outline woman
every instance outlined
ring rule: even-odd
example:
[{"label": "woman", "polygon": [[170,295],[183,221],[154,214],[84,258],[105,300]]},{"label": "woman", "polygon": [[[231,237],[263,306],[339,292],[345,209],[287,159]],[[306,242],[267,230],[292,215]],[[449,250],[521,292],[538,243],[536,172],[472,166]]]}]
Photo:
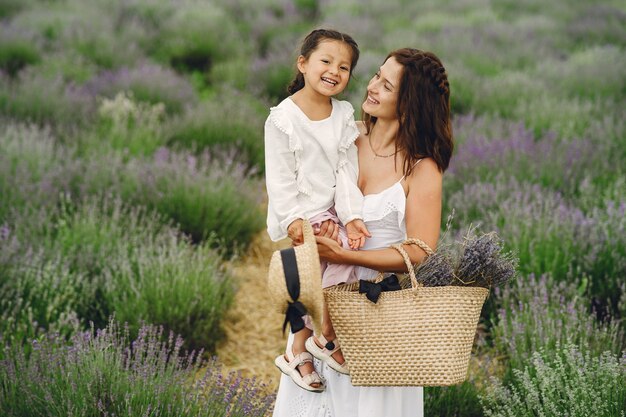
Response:
[{"label": "woman", "polygon": [[[358,185],[364,195],[363,217],[372,237],[366,241],[362,251],[351,251],[341,247],[332,237],[337,226],[326,222],[318,239],[319,258],[329,262],[355,265],[360,279],[372,280],[379,271],[407,271],[403,259],[390,245],[404,241],[407,236],[421,239],[434,249],[438,241],[441,219],[442,175],[447,168],[453,149],[449,104],[449,86],[445,70],[440,60],[433,53],[407,48],[391,52],[368,85],[366,98],[362,106],[364,116],[362,122],[358,123],[361,134],[357,140],[359,167]],[[319,372],[326,381],[326,390],[321,393],[312,393],[301,390],[284,377],[281,381],[274,412],[275,417],[319,416],[330,417],[414,417],[423,415],[423,392],[421,387],[353,387],[348,376],[340,374],[323,365]],[[414,264],[420,263],[427,254],[415,245],[403,245]],[[329,326],[323,330],[326,339],[331,341],[336,337]],[[336,360],[341,361],[340,352],[336,352]]]}]

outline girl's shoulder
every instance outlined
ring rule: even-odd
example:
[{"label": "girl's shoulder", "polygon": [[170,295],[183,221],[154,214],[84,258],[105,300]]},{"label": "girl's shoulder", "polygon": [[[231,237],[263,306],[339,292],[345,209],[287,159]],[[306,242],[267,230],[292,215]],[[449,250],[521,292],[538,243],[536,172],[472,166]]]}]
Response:
[{"label": "girl's shoulder", "polygon": [[290,98],[285,98],[277,105],[270,108],[270,112],[266,121],[271,123],[284,133],[290,136],[293,132],[293,121],[296,117],[293,103]]},{"label": "girl's shoulder", "polygon": [[361,131],[356,124],[354,117],[354,109],[351,103],[347,101],[337,100],[333,98],[333,112],[335,120],[343,126],[341,137],[339,141],[339,151],[345,153],[355,142],[361,134]]},{"label": "girl's shoulder", "polygon": [[353,117],[354,113],[354,108],[350,102],[345,100],[340,100],[333,98],[332,99],[333,107],[338,110],[338,112],[348,118]]}]

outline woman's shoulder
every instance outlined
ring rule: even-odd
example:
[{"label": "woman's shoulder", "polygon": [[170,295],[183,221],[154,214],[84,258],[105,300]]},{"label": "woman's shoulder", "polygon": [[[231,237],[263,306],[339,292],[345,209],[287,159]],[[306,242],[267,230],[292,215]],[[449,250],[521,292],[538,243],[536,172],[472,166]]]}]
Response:
[{"label": "woman's shoulder", "polygon": [[407,194],[407,198],[413,202],[417,201],[428,202],[433,198],[440,199],[443,189],[443,174],[439,169],[436,163],[432,158],[428,157],[420,160],[406,179]]},{"label": "woman's shoulder", "polygon": [[361,135],[365,135],[367,133],[365,124],[364,122],[359,120],[360,121],[355,121],[355,123]]},{"label": "woman's shoulder", "polygon": [[434,171],[439,172],[439,169],[437,164],[435,160],[431,157],[425,157],[417,160],[415,166],[415,171],[430,172]]},{"label": "woman's shoulder", "polygon": [[407,179],[409,183],[419,183],[420,187],[432,185],[436,187],[440,186],[443,175],[434,159],[430,157],[426,157],[421,159],[415,164],[411,173]]}]

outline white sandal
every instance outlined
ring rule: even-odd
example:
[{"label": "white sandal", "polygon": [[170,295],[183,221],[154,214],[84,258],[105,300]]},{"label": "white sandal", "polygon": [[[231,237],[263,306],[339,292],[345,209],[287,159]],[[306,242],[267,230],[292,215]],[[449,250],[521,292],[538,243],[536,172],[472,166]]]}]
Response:
[{"label": "white sandal", "polygon": [[338,340],[336,338],[331,342],[334,346],[332,350],[325,348],[329,343],[322,334],[318,338],[319,342],[325,346],[320,348],[315,341],[313,336],[308,338],[305,343],[306,349],[316,358],[328,364],[329,367],[339,373],[349,375],[349,370],[344,357],[344,364],[339,364],[331,355],[341,349]]},{"label": "white sandal", "polygon": [[[297,368],[297,367],[309,362],[313,363],[313,356],[308,352],[303,352],[294,356],[292,351],[289,348],[285,353],[285,355],[279,355],[275,360],[275,364],[281,372],[288,376],[299,386],[307,391],[316,392],[321,392],[325,390],[325,386],[320,376],[315,370],[309,374],[303,376]],[[317,387],[312,387],[316,383],[320,385]]]}]

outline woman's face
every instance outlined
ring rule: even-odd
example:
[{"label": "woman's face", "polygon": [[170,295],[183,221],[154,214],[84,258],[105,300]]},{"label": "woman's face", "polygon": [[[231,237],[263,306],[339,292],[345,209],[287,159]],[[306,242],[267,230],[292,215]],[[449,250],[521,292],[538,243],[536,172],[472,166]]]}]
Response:
[{"label": "woman's face", "polygon": [[370,81],[367,88],[367,97],[362,106],[363,110],[370,115],[379,119],[397,119],[397,114],[396,109],[401,77],[403,69],[402,65],[398,63],[394,57],[390,57],[380,68]]}]

